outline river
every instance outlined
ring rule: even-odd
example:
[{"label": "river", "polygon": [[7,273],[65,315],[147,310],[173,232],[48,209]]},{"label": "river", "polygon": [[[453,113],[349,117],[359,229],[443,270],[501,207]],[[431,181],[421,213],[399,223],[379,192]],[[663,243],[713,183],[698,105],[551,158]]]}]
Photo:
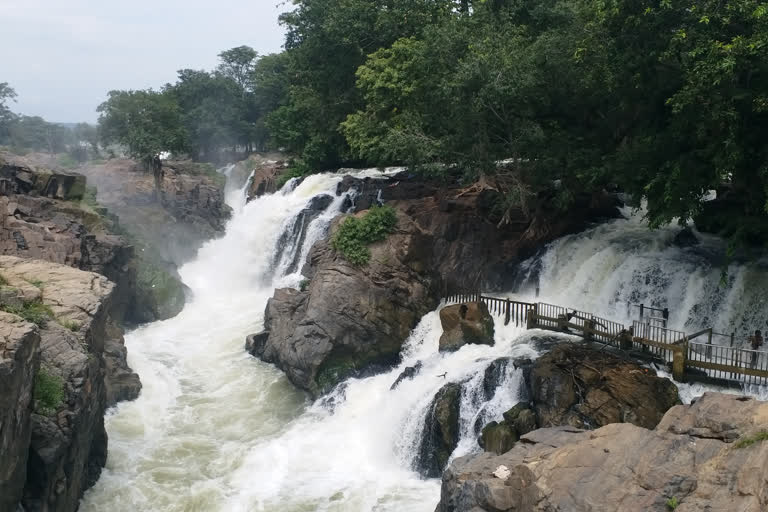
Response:
[{"label": "river", "polygon": [[[243,348],[246,335],[262,330],[264,306],[276,287],[299,286],[300,273],[285,274],[276,258],[280,237],[310,200],[319,194],[333,194],[342,175],[321,174],[245,204],[243,190],[228,190],[227,200],[235,212],[222,238],[208,242],[179,273],[194,295],[178,317],[137,328],[125,336],[130,364],[145,385],[138,400],[120,404],[108,412],[109,457],[99,482],[86,493],[80,509],[85,512],[159,511],[323,511],[432,512],[439,498],[439,479],[422,479],[413,468],[428,407],[436,391],[447,382],[469,381],[462,393],[461,415],[462,439],[453,457],[478,450],[473,426],[478,416],[489,422],[516,403],[519,376],[511,367],[489,402],[481,397],[482,371],[499,356],[537,356],[529,341],[533,333],[496,322],[496,346],[466,346],[452,354],[439,354],[437,348],[441,329],[437,312],[427,313],[405,344],[401,367],[374,377],[354,379],[329,398],[312,403],[276,369],[247,355]],[[544,301],[573,306],[619,320],[632,315],[629,304],[642,302],[672,309],[672,322],[683,329],[711,323],[718,327],[765,325],[765,288],[768,274],[762,264],[732,267],[723,286],[716,261],[719,241],[705,237],[701,246],[684,249],[672,244],[677,227],[650,232],[641,219],[627,212],[627,217],[560,240],[521,267],[524,278],[516,296],[531,299],[537,282]],[[304,244],[287,249],[304,256],[314,242],[325,235],[331,219],[339,213],[343,201],[338,197],[309,228]],[[390,387],[403,368],[418,361],[423,363],[422,373],[391,391]],[[702,386],[682,386],[685,401],[707,389]],[[749,389],[750,393],[764,396],[763,389]],[[373,175],[378,171],[361,171],[359,175]],[[436,377],[447,371],[448,379]]]}]

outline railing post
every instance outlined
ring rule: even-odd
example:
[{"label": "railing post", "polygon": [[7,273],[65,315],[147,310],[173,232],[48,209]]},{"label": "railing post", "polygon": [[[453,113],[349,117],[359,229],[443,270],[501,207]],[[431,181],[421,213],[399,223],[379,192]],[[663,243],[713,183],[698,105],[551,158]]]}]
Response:
[{"label": "railing post", "polygon": [[592,341],[594,333],[594,324],[595,326],[594,320],[590,319],[584,321],[584,327],[583,331],[585,340],[588,341]]},{"label": "railing post", "polygon": [[711,360],[712,356],[712,344],[713,332],[712,328],[710,328],[708,334],[708,338],[706,352],[706,358]]},{"label": "railing post", "polygon": [[505,307],[506,305],[505,318],[504,325],[508,325],[510,321],[511,315],[511,302],[509,298],[508,299],[507,297]]},{"label": "railing post", "polygon": [[533,307],[528,309],[526,315],[526,329],[532,329],[536,328],[537,324],[537,305],[534,303]]},{"label": "railing post", "polygon": [[619,336],[619,341],[620,349],[623,350],[630,351],[632,348],[632,330],[631,328],[628,330],[623,328]]},{"label": "railing post", "polygon": [[540,288],[538,284],[537,285],[535,291],[535,297],[538,298],[540,294]]},{"label": "railing post", "polygon": [[668,308],[664,308],[662,312],[662,316],[664,320],[664,322],[663,323],[665,328],[667,327],[668,323],[669,316],[669,312]]},{"label": "railing post", "polygon": [[733,347],[734,345],[735,338],[735,334],[736,333],[732,332],[730,338],[730,347]]},{"label": "railing post", "polygon": [[688,347],[688,342],[686,338],[681,345],[676,345],[673,349],[673,364],[672,371],[674,380],[680,382],[685,382],[685,370]]},{"label": "railing post", "polygon": [[639,306],[640,310],[639,318],[641,323],[643,322],[644,314],[644,304],[640,304]]}]

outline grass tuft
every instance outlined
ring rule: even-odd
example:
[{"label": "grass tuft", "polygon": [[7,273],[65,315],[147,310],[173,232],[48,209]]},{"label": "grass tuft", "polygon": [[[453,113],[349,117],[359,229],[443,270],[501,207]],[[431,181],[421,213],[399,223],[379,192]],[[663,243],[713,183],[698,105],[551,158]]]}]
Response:
[{"label": "grass tuft", "polygon": [[64,383],[61,378],[48,372],[46,369],[41,367],[38,372],[35,378],[34,393],[34,398],[36,402],[36,410],[42,414],[48,415],[53,414],[62,402],[64,398]]},{"label": "grass tuft", "polygon": [[768,440],[768,431],[763,430],[751,436],[738,440],[733,446],[738,449],[747,447],[752,445],[756,443]]}]

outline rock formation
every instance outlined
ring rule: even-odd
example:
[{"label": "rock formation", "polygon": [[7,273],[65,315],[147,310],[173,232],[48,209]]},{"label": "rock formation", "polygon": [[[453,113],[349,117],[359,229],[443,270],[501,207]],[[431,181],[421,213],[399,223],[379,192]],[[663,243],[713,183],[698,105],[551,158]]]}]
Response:
[{"label": "rock formation", "polygon": [[88,183],[97,187],[99,202],[119,217],[121,225],[145,245],[152,247],[163,261],[179,265],[193,258],[200,246],[207,241],[223,234],[225,224],[232,212],[224,202],[223,187],[224,178],[208,166],[187,162],[165,162],[159,181],[134,161],[125,159],[112,159],[103,164],[86,166],[79,170],[88,177]]},{"label": "rock formation", "polygon": [[246,161],[250,170],[250,181],[246,193],[248,202],[265,194],[277,192],[278,186],[278,178],[286,170],[286,164],[282,159],[281,155],[275,156],[271,159],[268,154],[267,157],[253,156]]},{"label": "rock formation", "polygon": [[436,512],[506,512],[587,511],[599,512],[630,511],[668,511],[676,503],[676,512],[735,510],[757,512],[768,509],[768,437],[767,428],[768,404],[745,397],[708,393],[690,406],[679,405],[670,409],[655,429],[650,430],[631,424],[611,424],[594,431],[585,431],[571,427],[544,428],[524,435],[513,449],[501,455],[484,453],[455,459],[443,475],[441,497]]},{"label": "rock formation", "polygon": [[[530,214],[506,215],[507,222],[501,222],[496,212],[502,196],[492,187],[461,188],[429,182],[404,173],[391,178],[359,179],[347,176],[337,186],[337,196],[355,190],[347,206],[352,211],[360,211],[383,200],[398,211],[398,229],[387,240],[373,245],[371,263],[362,267],[351,266],[332,250],[328,241],[319,242],[311,251],[302,273],[311,281],[306,291],[278,290],[266,307],[264,332],[247,345],[251,353],[282,368],[294,384],[317,395],[357,372],[374,367],[385,368],[397,361],[400,347],[422,315],[433,309],[447,288],[456,285],[477,287],[490,283],[495,287],[504,286],[503,276],[516,263],[556,237],[585,226],[587,221],[601,215],[612,215],[616,205],[610,201],[593,204],[588,197],[577,200],[573,215],[552,215],[544,207]],[[458,334],[448,334],[444,348],[458,349]],[[487,321],[478,340],[489,341]]]},{"label": "rock formation", "polygon": [[33,411],[33,392],[35,377],[38,371],[40,354],[39,349],[40,337],[35,325],[24,321],[19,317],[0,311],[0,401],[0,511],[13,511],[21,500],[27,473],[27,462],[32,430],[31,415]]},{"label": "rock formation", "polygon": [[425,418],[424,429],[415,468],[425,477],[435,478],[440,476],[459,441],[460,432],[459,425],[462,384],[458,383],[448,383],[438,391],[429,407],[428,412]]},{"label": "rock formation", "polygon": [[105,275],[117,285],[117,292],[114,300],[116,321],[121,322],[135,300],[133,295],[136,287],[136,270],[131,264],[134,257],[133,247],[124,238],[114,235],[111,230],[116,221],[97,205],[84,201],[85,177],[69,173],[63,173],[22,165],[11,160],[4,153],[0,156],[0,254],[45,260]]},{"label": "rock formation", "polygon": [[457,350],[465,344],[477,344],[494,345],[494,323],[486,304],[482,302],[467,302],[467,303],[448,306],[441,309],[439,314],[443,331],[439,341],[439,350],[444,351],[452,351]]},{"label": "rock formation", "polygon": [[311,279],[307,290],[279,289],[268,302],[265,314],[265,332],[248,346],[251,353],[281,368],[295,385],[316,395],[326,392],[345,379],[371,367],[387,368],[398,362],[402,344],[423,315],[436,307],[439,299],[438,278],[430,268],[429,256],[432,238],[421,230],[407,215],[401,213],[394,233],[385,241],[371,245],[371,261],[365,266],[352,265],[334,251],[328,242],[317,243],[313,248],[303,273]]},{"label": "rock formation", "polygon": [[678,389],[670,380],[656,376],[654,371],[611,352],[592,348],[587,345],[570,343],[558,346],[535,361],[531,372],[529,385],[538,426],[543,427],[567,425],[582,428],[596,428],[612,423],[626,422],[647,428],[654,428],[669,408],[679,403]]},{"label": "rock formation", "polygon": [[[20,408],[29,403],[29,389],[35,388],[34,412],[28,420],[12,408],[1,408],[1,414],[15,414],[18,421],[31,431],[31,440],[22,433],[15,441],[20,444],[27,438],[25,459],[9,465],[17,468],[26,465],[26,479],[14,478],[7,495],[16,497],[22,494],[22,503],[27,512],[42,510],[75,511],[83,492],[95,482],[106,460],[107,442],[103,419],[106,408],[121,398],[136,398],[140,389],[139,381],[117,354],[124,354],[122,333],[110,315],[116,286],[101,275],[47,262],[0,256],[0,273],[4,281],[1,307],[14,314],[4,313],[0,318],[0,329],[27,344],[26,351],[9,351],[9,337],[0,367],[8,367],[7,358],[26,357],[29,366],[25,372],[11,379],[22,384],[9,387],[16,394],[10,397]],[[0,456],[0,472],[7,472],[5,462],[14,459],[3,452]],[[37,328],[23,321],[20,316],[35,321]],[[18,445],[10,449],[11,454],[21,452]],[[35,347],[39,331],[39,350]],[[35,361],[39,356],[39,370]],[[9,447],[3,442],[3,451]]]}]

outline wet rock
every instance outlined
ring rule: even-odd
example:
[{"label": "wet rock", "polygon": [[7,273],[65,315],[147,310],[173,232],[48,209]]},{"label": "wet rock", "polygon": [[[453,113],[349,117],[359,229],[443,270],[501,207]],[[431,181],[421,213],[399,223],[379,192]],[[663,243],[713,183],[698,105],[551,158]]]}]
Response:
[{"label": "wet rock", "polygon": [[[523,436],[513,449],[499,456],[489,453],[471,455],[455,459],[443,475],[441,497],[436,512],[455,512],[472,510],[530,512],[549,510],[590,510],[596,512],[614,512],[620,503],[620,510],[667,510],[667,501],[674,497],[678,503],[676,511],[695,512],[706,510],[737,510],[756,512],[768,509],[768,495],[764,492],[768,476],[768,443],[757,440],[768,416],[768,403],[725,394],[707,393],[692,406],[677,406],[669,410],[654,431],[629,424],[611,424],[594,431],[584,431],[570,427],[543,428]],[[494,475],[502,465],[511,471],[505,479]],[[741,444],[729,442],[734,439],[744,440]]]},{"label": "wet rock", "polygon": [[406,367],[399,375],[392,385],[391,384],[390,390],[394,390],[403,380],[408,379],[412,379],[420,373],[422,366],[422,362],[418,360],[415,365],[411,367]]},{"label": "wet rock", "polygon": [[494,395],[497,389],[504,379],[506,375],[508,366],[511,362],[511,358],[499,358],[490,363],[484,372],[483,385],[483,394],[485,401],[490,400]]},{"label": "wet rock", "polygon": [[442,387],[438,392],[430,405],[425,419],[423,435],[416,463],[416,468],[424,477],[431,478],[439,477],[459,441],[459,425],[460,405],[462,385],[458,383],[449,383]]},{"label": "wet rock", "polygon": [[626,422],[649,428],[655,427],[668,409],[679,403],[677,387],[668,379],[657,377],[654,371],[607,351],[597,350],[581,344],[563,344],[535,361],[531,374],[530,388],[538,425],[542,427],[568,425],[583,428],[597,428],[611,423]]},{"label": "wet rock", "polygon": [[40,356],[39,347],[40,339],[37,328],[32,324],[24,321],[19,317],[4,312],[0,312],[0,397],[0,511],[13,511],[21,499],[27,474],[27,463],[32,432],[31,415],[33,411],[33,400],[34,378],[38,371]]},{"label": "wet rock", "polygon": [[258,357],[281,368],[295,385],[317,396],[330,391],[335,385],[352,376],[359,375],[371,368],[388,368],[398,363],[403,344],[423,315],[435,308],[439,299],[439,280],[430,267],[431,238],[420,230],[407,216],[400,213],[395,231],[384,241],[372,245],[370,262],[363,266],[352,265],[333,250],[328,242],[320,242],[313,247],[302,273],[311,280],[305,292],[288,289],[277,290],[266,306],[265,329],[270,332]]},{"label": "wet rock", "polygon": [[700,243],[699,239],[690,227],[685,227],[679,232],[675,236],[673,240],[674,245],[682,248],[695,246]]},{"label": "wet rock", "polygon": [[536,429],[537,427],[535,412],[530,408],[529,404],[521,402],[508,411],[503,414],[504,420],[507,424],[513,427],[518,436],[522,436]]},{"label": "wet rock", "polygon": [[481,434],[480,445],[485,451],[500,454],[505,453],[513,447],[518,438],[517,433],[514,428],[504,421],[500,423],[493,421],[484,427]]},{"label": "wet rock", "polygon": [[334,200],[332,196],[323,194],[312,198],[305,209],[303,209],[293,221],[291,229],[283,232],[278,240],[274,263],[274,267],[283,266],[285,274],[290,274],[298,270],[300,264],[301,250],[305,242],[310,224],[326,210]]},{"label": "wet rock", "polygon": [[254,356],[259,356],[263,353],[267,339],[268,339],[270,334],[269,331],[263,331],[256,334],[249,335],[246,339],[246,343],[245,348],[247,352]]},{"label": "wet rock", "polygon": [[486,304],[482,302],[468,302],[466,303],[443,307],[440,312],[440,318],[443,329],[439,342],[439,350],[444,351],[454,351],[466,344],[479,344],[494,345],[494,323]]}]

